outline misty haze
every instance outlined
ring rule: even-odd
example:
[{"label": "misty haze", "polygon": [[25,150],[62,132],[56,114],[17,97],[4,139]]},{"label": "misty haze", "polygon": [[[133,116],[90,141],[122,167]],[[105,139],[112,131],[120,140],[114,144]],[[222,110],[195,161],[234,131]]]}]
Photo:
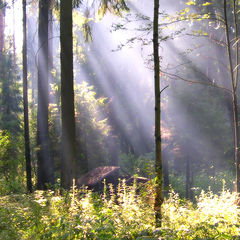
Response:
[{"label": "misty haze", "polygon": [[236,0],[153,0],[5,0],[0,0],[0,239],[180,239],[239,239],[240,233],[239,217],[240,213],[239,126],[239,76],[240,2]]}]

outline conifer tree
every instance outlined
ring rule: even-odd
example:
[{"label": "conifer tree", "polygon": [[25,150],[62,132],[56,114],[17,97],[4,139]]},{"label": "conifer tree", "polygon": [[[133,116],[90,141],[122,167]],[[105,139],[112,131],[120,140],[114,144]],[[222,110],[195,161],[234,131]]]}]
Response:
[{"label": "conifer tree", "polygon": [[23,91],[24,111],[24,128],[25,148],[26,169],[27,181],[27,188],[29,192],[32,192],[31,170],[31,163],[30,148],[29,127],[28,103],[28,85],[27,72],[28,74],[27,65],[27,36],[26,15],[26,0],[22,0],[23,20],[23,48],[22,52],[23,58]]},{"label": "conifer tree", "polygon": [[70,188],[72,184],[72,179],[76,177],[76,144],[75,121],[74,98],[73,66],[73,49],[72,14],[72,7],[73,9],[72,1],[66,0],[61,0],[60,5],[60,34],[61,56],[61,101],[62,123],[62,136],[61,140],[62,142],[61,171],[61,183],[62,187],[66,188]]},{"label": "conifer tree", "polygon": [[154,66],[154,71],[155,93],[155,150],[155,169],[156,175],[155,198],[155,204],[154,204],[156,227],[161,227],[162,223],[162,216],[161,207],[163,202],[162,189],[162,173],[161,138],[161,124],[160,126],[161,118],[161,112],[160,105],[161,101],[160,82],[160,72],[159,49],[159,31],[158,27],[159,15],[159,0],[154,0],[154,9],[153,32],[153,44]]},{"label": "conifer tree", "polygon": [[37,154],[38,162],[38,166],[37,177],[38,181],[37,185],[38,189],[46,189],[48,184],[54,184],[53,162],[51,157],[49,148],[50,144],[49,135],[48,116],[49,96],[48,68],[48,22],[49,4],[49,0],[39,0],[39,25],[38,34],[39,38],[38,61],[38,99],[37,122],[37,140],[38,150]]}]

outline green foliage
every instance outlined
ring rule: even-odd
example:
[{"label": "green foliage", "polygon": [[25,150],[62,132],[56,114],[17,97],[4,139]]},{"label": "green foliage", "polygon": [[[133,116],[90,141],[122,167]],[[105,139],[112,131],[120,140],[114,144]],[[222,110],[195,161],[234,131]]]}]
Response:
[{"label": "green foliage", "polygon": [[5,131],[0,131],[0,195],[6,194],[12,192],[19,192],[23,191],[24,185],[23,181],[24,176],[23,163],[23,153],[21,149],[24,149],[23,145],[23,141],[20,137],[16,138],[17,137],[13,138],[9,132]]},{"label": "green foliage", "polygon": [[[31,163],[32,169],[33,181],[35,184],[37,173],[37,149],[38,151],[37,144],[37,106],[32,102],[30,103],[29,114],[29,125],[30,141],[30,145],[31,159],[32,165]],[[51,124],[51,118],[50,121],[50,126]],[[51,116],[51,111],[50,113],[50,118]]]},{"label": "green foliage", "polygon": [[119,165],[122,170],[130,175],[136,174],[135,173],[135,165],[136,159],[134,155],[130,153],[128,154],[127,154],[124,153],[120,155]]},{"label": "green foliage", "polygon": [[202,173],[196,176],[194,185],[197,186],[198,190],[199,193],[201,190],[208,191],[210,185],[211,190],[215,193],[217,193],[221,192],[223,186],[229,189],[233,190],[234,175],[232,172],[230,172],[224,171],[226,172],[218,171],[214,176],[210,176],[206,174]]},{"label": "green foliage", "polygon": [[7,158],[8,153],[8,149],[10,145],[10,137],[9,133],[1,131],[0,132],[0,159],[2,160]]},{"label": "green foliage", "polygon": [[[209,191],[209,188],[215,194],[217,194],[221,192],[223,187],[232,190],[233,186],[234,176],[232,172],[224,171],[225,172],[219,171],[214,174],[215,175],[210,175],[206,173],[202,172],[199,173],[194,176],[192,190],[195,196],[199,196],[200,195],[202,191]],[[179,175],[172,173],[170,173],[169,177],[170,181],[170,185],[173,190],[178,193],[181,197],[185,197],[185,183],[186,179],[185,175]]]},{"label": "green foliage", "polygon": [[[186,159],[189,159],[191,163],[191,170],[193,175],[196,175],[195,180],[199,182],[204,181],[204,176],[212,176],[216,175],[224,169],[224,172],[227,172],[229,176],[233,176],[230,172],[233,168],[233,155],[232,128],[228,113],[226,108],[223,104],[225,100],[219,89],[205,87],[207,86],[188,85],[178,82],[174,82],[170,87],[173,92],[169,91],[165,106],[168,110],[168,117],[166,120],[171,132],[171,136],[174,141],[174,146],[169,154],[176,155],[169,162],[169,169],[173,168],[180,176],[185,174]],[[212,181],[209,183],[205,182],[206,190],[209,185],[212,186]],[[174,149],[176,149],[179,148],[179,153],[174,153]],[[178,116],[174,118],[172,116],[178,112]],[[177,109],[183,106],[181,112]],[[219,184],[223,183],[219,180]],[[205,178],[210,180],[210,177]],[[198,178],[203,179],[198,181]]]},{"label": "green foliage", "polygon": [[80,6],[82,2],[82,0],[73,0],[73,8],[76,8]]},{"label": "green foliage", "polygon": [[240,229],[238,224],[239,218],[239,210],[236,204],[237,195],[228,191],[223,190],[220,195],[215,195],[211,192],[206,193],[202,192],[200,196],[197,200],[197,205],[195,206],[189,202],[182,202],[176,194],[172,193],[169,199],[165,203],[163,207],[164,215],[164,225],[163,227],[166,231],[168,238],[170,237],[174,239],[235,239],[239,234]]},{"label": "green foliage", "polygon": [[[100,165],[104,165],[108,164],[108,156],[107,139],[110,129],[107,118],[105,116],[107,106],[107,99],[103,97],[97,97],[93,86],[89,85],[87,82],[75,83],[75,106],[76,128],[76,133],[78,149],[78,174],[84,173],[88,170]],[[54,100],[49,106],[49,130],[51,142],[51,152],[54,159],[56,172],[56,176],[60,178],[60,162],[61,146],[60,139],[61,129],[60,108],[58,100],[60,95],[60,88],[58,83],[51,84],[51,95],[54,96]],[[36,130],[36,113],[33,108],[32,114],[31,127],[32,138],[31,140],[33,147],[33,154],[35,154],[34,148],[36,148]],[[36,157],[33,155],[33,161]]]},{"label": "green foliage", "polygon": [[84,82],[80,84],[76,84],[76,106],[78,113],[77,117],[81,118],[83,118],[78,121],[82,122],[80,121],[88,122],[87,125],[92,125],[95,129],[99,129],[102,133],[103,135],[107,135],[109,130],[109,126],[107,124],[107,119],[102,116],[102,113],[104,109],[106,101],[106,98],[101,97],[99,98],[96,97],[96,92],[94,91],[94,87],[89,85],[87,82]]},{"label": "green foliage", "polygon": [[[234,176],[233,172],[229,170],[216,170],[210,169],[213,171],[210,175],[209,171],[204,168],[200,171],[194,172],[193,177],[193,183],[192,190],[195,196],[199,196],[202,190],[207,191],[210,189],[213,193],[218,194],[222,189],[223,185],[228,189],[233,189]],[[146,177],[152,180],[155,174],[154,167],[154,153],[152,152],[147,154],[142,155],[137,158],[132,154],[121,154],[119,160],[119,165],[122,170],[122,174],[127,174],[132,176],[135,175]],[[182,197],[185,197],[185,190],[186,178],[185,173],[180,174],[171,168],[169,170],[169,174],[170,188],[171,188]]]},{"label": "green foliage", "polygon": [[137,158],[132,154],[131,153],[127,154],[124,153],[120,155],[119,165],[120,167],[124,172],[125,173],[127,173],[132,176],[133,175],[137,174],[137,175],[145,177],[150,178],[154,175],[154,153],[152,152],[142,155],[141,155]]},{"label": "green foliage", "polygon": [[97,18],[100,19],[105,15],[107,11],[115,15],[122,16],[122,12],[124,11],[128,11],[129,9],[126,4],[125,1],[126,0],[101,0],[99,4],[98,10],[98,14]]},{"label": "green foliage", "polygon": [[[78,190],[74,188],[69,192],[65,192],[62,197],[57,192],[49,191],[45,192],[41,191],[36,191],[32,196],[22,195],[13,195],[1,198],[0,203],[0,219],[2,220],[0,224],[1,232],[0,238],[3,239],[103,239],[133,239],[137,236],[139,231],[146,230],[153,225],[153,217],[151,214],[143,220],[143,213],[151,211],[151,206],[144,203],[140,196],[135,194],[136,186],[128,188],[123,181],[119,186],[116,194],[112,186],[110,192],[104,196],[97,195],[90,191],[83,189]],[[5,215],[11,216],[10,218]]]},{"label": "green foliage", "polygon": [[0,198],[0,239],[102,239],[160,239],[184,239],[188,240],[199,239],[235,239],[240,234],[239,217],[239,210],[236,204],[237,195],[223,189],[220,195],[215,195],[211,192],[206,193],[202,192],[195,205],[187,201],[183,201],[173,191],[163,205],[163,225],[161,229],[155,229],[154,224],[154,219],[152,187],[150,183],[144,194],[136,194],[137,186],[126,187],[125,181],[121,181],[116,190],[110,184],[101,196],[85,188],[79,189],[73,187],[71,191],[65,191],[61,196],[58,190],[54,191],[37,191],[31,195],[11,195]]},{"label": "green foliage", "polygon": [[20,86],[18,80],[17,82],[18,77],[14,68],[12,57],[11,53],[6,53],[1,57],[0,72],[0,130],[6,130],[13,134],[17,134],[21,131],[19,115],[21,111],[21,103],[22,99],[20,91]]},{"label": "green foliage", "polygon": [[[23,141],[21,120],[22,116],[22,98],[20,88],[19,76],[17,73],[18,68],[15,65],[13,59],[13,55],[10,50],[5,50],[1,57],[0,68],[0,195],[5,194],[11,192],[17,192],[22,191],[24,185],[23,182],[24,173],[23,168],[23,149],[24,151]],[[11,43],[6,39],[6,46]]]},{"label": "green foliage", "polygon": [[90,169],[102,164],[107,164],[107,137],[109,133],[110,129],[107,119],[104,115],[107,105],[106,100],[108,99],[101,97],[96,97],[96,93],[93,86],[90,86],[87,82],[83,82],[75,85],[75,99],[76,113],[77,133],[78,141],[80,146],[80,150],[81,158],[85,157],[88,161]]}]

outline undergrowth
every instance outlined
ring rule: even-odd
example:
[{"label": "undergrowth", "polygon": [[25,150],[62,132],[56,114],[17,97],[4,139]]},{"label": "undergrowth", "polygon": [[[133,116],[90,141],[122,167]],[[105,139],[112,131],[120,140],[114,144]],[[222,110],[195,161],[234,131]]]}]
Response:
[{"label": "undergrowth", "polygon": [[139,191],[135,184],[131,187],[126,186],[123,180],[116,189],[111,185],[105,186],[102,194],[98,194],[84,188],[78,189],[74,187],[70,190],[60,194],[59,190],[53,191],[35,191],[33,195],[17,194],[0,197],[0,240],[17,239],[65,239],[97,239],[101,240],[110,239],[191,239],[239,239],[240,234],[239,215],[239,209],[236,204],[236,194],[223,189],[220,195],[216,195],[211,192],[202,192],[194,204],[188,201],[180,199],[178,195],[172,192],[167,200],[164,201],[163,208],[163,225],[161,229],[155,229],[154,224],[153,199],[152,188],[151,184],[144,190]]}]

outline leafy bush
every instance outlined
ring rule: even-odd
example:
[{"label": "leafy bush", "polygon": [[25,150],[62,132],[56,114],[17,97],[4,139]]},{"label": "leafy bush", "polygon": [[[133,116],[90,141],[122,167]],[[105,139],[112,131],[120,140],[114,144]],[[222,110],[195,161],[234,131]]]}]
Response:
[{"label": "leafy bush", "polygon": [[24,181],[23,156],[23,151],[20,149],[24,149],[23,145],[22,147],[23,142],[20,137],[16,137],[18,136],[12,137],[11,134],[7,131],[1,131],[0,129],[0,195],[9,194],[7,193],[14,192],[19,192],[23,191],[24,187]]},{"label": "leafy bush", "polygon": [[237,195],[228,191],[223,190],[221,195],[215,195],[211,192],[206,193],[202,192],[200,196],[197,200],[197,206],[195,206],[190,202],[182,202],[177,194],[172,193],[170,197],[163,206],[164,216],[164,231],[169,234],[175,239],[237,239],[236,237],[240,235],[239,214],[239,209],[236,204]]},{"label": "leafy bush", "polygon": [[[229,171],[223,171],[225,172],[217,171],[214,176],[209,175],[205,173],[201,173],[201,172],[194,175],[192,190],[193,190],[195,196],[199,196],[200,195],[202,190],[207,191],[209,191],[209,188],[214,193],[218,193],[222,192],[223,184],[225,188],[233,190],[233,185],[234,178],[233,174]],[[185,197],[185,184],[186,179],[185,175],[178,175],[170,173],[170,184],[172,189],[179,194],[181,198]]]},{"label": "leafy bush", "polygon": [[129,175],[133,175],[137,174],[137,175],[145,177],[150,178],[154,175],[154,154],[155,153],[151,152],[140,156],[137,158],[132,154],[131,153],[127,154],[124,153],[120,155],[120,160],[119,162],[120,168],[124,170],[124,172],[128,173]]},{"label": "leafy bush", "polygon": [[223,189],[221,195],[216,195],[211,192],[202,192],[198,199],[196,204],[186,201],[181,200],[177,193],[171,192],[169,198],[163,203],[163,225],[161,229],[155,229],[154,224],[153,197],[152,191],[153,187],[151,183],[146,188],[146,193],[136,194],[137,187],[135,184],[130,187],[126,186],[125,181],[122,181],[115,190],[112,185],[105,187],[103,193],[100,195],[84,188],[80,189],[73,187],[71,191],[65,191],[60,195],[59,190],[53,191],[37,191],[31,195],[11,195],[0,198],[0,239],[76,239],[120,239],[184,239],[188,240],[197,239],[237,239],[240,234],[239,215],[239,209],[236,204],[237,195]]},{"label": "leafy bush", "polygon": [[[221,192],[223,185],[223,181],[226,188],[233,190],[234,176],[232,172],[228,170],[222,171],[218,170],[213,177],[207,173],[203,171],[197,172],[193,174],[193,184],[192,189],[195,196],[200,194],[202,190],[207,191],[210,189],[215,193]],[[133,175],[137,175],[149,178],[149,179],[153,179],[155,174],[154,166],[155,162],[154,158],[154,154],[155,153],[152,152],[142,155],[137,158],[131,153],[127,154],[121,154],[119,162],[120,167],[123,171],[123,173],[127,173],[132,176]],[[170,187],[181,196],[179,197],[185,197],[185,192],[186,176],[183,174],[179,174],[175,172],[171,169],[169,169],[169,177]]]}]

